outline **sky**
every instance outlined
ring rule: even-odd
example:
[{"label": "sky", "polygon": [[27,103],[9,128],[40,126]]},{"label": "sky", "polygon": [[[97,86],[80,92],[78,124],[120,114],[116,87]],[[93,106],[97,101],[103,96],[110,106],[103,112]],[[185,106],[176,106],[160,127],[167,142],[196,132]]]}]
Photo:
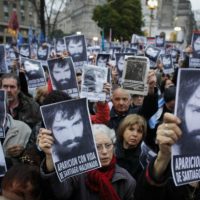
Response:
[{"label": "sky", "polygon": [[200,10],[200,1],[198,0],[190,0],[190,1],[192,5],[192,10]]}]

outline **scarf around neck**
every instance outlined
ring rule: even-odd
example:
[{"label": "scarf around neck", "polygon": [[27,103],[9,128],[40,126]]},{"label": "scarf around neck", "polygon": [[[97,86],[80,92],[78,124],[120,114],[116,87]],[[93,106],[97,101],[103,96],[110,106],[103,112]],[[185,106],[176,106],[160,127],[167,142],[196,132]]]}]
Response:
[{"label": "scarf around neck", "polygon": [[103,167],[99,169],[93,170],[87,173],[87,177],[86,182],[87,187],[94,192],[98,193],[100,197],[101,200],[121,200],[119,196],[113,187],[111,182],[112,180],[112,178],[115,172],[116,159],[114,155],[109,166]]}]

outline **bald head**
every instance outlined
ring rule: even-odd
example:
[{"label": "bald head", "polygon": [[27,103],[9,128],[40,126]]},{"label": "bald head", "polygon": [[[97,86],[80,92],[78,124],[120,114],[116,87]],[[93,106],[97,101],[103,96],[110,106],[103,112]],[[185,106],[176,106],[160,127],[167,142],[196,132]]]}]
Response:
[{"label": "bald head", "polygon": [[131,98],[130,94],[126,91],[128,90],[125,90],[122,88],[119,87],[117,88],[113,91],[112,97],[120,94],[126,95],[130,98]]},{"label": "bald head", "polygon": [[125,90],[121,88],[118,88],[113,91],[112,99],[113,105],[113,106],[115,110],[118,114],[122,114],[126,112],[129,108],[131,103],[131,97],[129,93]]}]

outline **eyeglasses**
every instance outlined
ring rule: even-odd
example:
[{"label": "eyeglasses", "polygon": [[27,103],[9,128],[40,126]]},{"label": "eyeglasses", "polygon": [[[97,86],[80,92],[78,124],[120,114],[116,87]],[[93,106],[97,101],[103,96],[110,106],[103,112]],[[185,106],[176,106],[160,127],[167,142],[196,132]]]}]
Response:
[{"label": "eyeglasses", "polygon": [[98,144],[96,145],[97,147],[98,152],[102,152],[104,150],[102,149],[111,150],[113,146],[113,143],[108,143],[106,144]]}]

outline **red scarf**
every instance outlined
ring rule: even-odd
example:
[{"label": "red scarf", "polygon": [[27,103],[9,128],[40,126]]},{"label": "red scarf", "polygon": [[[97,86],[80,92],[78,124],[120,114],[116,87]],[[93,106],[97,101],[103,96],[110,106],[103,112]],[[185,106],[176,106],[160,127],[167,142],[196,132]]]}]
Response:
[{"label": "red scarf", "polygon": [[120,198],[117,193],[113,187],[111,183],[112,178],[115,172],[116,159],[113,155],[113,157],[109,166],[100,168],[100,169],[95,170],[88,172],[86,181],[86,185],[93,191],[99,193],[100,197],[101,200],[120,200]]}]

